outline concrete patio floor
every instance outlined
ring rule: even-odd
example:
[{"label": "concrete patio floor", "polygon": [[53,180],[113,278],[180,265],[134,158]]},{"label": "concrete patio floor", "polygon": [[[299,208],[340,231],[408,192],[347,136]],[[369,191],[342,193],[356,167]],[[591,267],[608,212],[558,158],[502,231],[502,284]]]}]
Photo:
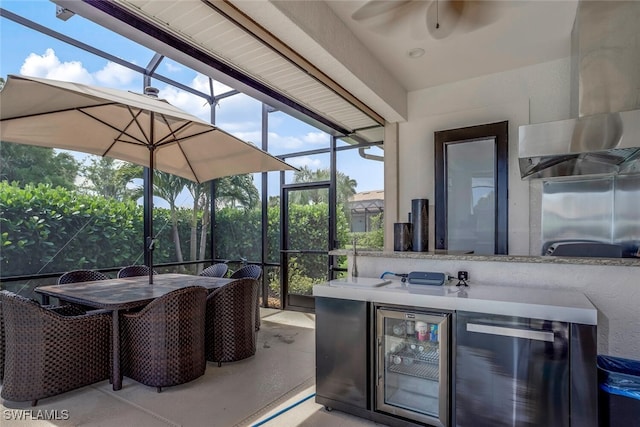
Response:
[{"label": "concrete patio floor", "polygon": [[266,309],[262,309],[262,326],[259,334],[256,356],[237,362],[224,364],[219,368],[216,363],[208,362],[205,375],[187,384],[164,388],[162,393],[124,377],[122,390],[115,392],[107,381],[41,400],[36,407],[31,407],[29,402],[1,402],[1,426],[101,426],[105,427],[206,426],[221,427],[244,426],[342,426],[346,427],[371,426],[377,424],[337,411],[328,412],[320,405],[315,403],[315,318],[314,314]]}]

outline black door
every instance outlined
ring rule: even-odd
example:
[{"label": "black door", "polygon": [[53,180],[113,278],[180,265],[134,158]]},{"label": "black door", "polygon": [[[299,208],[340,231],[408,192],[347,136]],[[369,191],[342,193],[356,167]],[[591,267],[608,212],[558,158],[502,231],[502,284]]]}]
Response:
[{"label": "black door", "polygon": [[281,281],[283,285],[284,309],[311,311],[315,308],[312,292],[313,285],[329,281],[330,216],[329,211],[329,183],[325,182],[314,183],[296,184],[283,187],[282,201],[283,223],[281,250]]}]

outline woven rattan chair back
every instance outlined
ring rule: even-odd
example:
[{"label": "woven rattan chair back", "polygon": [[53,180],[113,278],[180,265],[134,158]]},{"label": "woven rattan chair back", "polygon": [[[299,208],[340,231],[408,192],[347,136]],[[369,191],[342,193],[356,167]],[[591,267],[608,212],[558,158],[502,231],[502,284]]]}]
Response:
[{"label": "woven rattan chair back", "polygon": [[[106,274],[92,270],[84,270],[75,270],[67,272],[58,278],[57,283],[59,285],[64,284],[84,282],[103,280],[110,279]],[[83,310],[90,310],[91,307],[63,301],[59,301],[59,305],[72,305]],[[45,297],[43,302],[48,303],[49,299]]]},{"label": "woven rattan chair back", "polygon": [[160,392],[162,387],[186,383],[204,374],[206,366],[204,347],[204,331],[207,290],[198,286],[191,286],[172,291],[153,301],[137,313],[124,313],[120,321],[122,365],[123,374],[143,384],[154,387]]},{"label": "woven rattan chair back", "polygon": [[62,284],[84,282],[90,281],[105,280],[109,279],[109,277],[103,273],[97,271],[89,270],[74,270],[65,273],[57,279],[57,284]]},{"label": "woven rattan chair back", "polygon": [[0,298],[0,380],[2,380],[4,376],[4,363],[5,355],[4,357],[5,346],[5,342],[4,323],[2,309],[2,301]]},{"label": "woven rattan chair back", "polygon": [[[140,276],[149,276],[149,267],[145,265],[131,265],[122,268],[118,271],[117,276],[118,278],[122,278]],[[155,275],[158,273],[154,270],[153,273]]]},{"label": "woven rattan chair back", "polygon": [[0,291],[0,298],[2,307],[6,345],[4,375],[1,397],[11,401],[31,401],[34,406],[39,399],[56,395],[110,378],[111,332],[111,316],[105,313],[85,314],[65,316],[58,313],[53,309],[42,307],[36,302],[7,291]]},{"label": "woven rattan chair back", "polygon": [[227,264],[223,263],[217,263],[206,268],[199,274],[200,276],[215,277],[224,277],[228,270]]},{"label": "woven rattan chair back", "polygon": [[224,362],[237,361],[254,355],[256,351],[256,322],[255,311],[259,283],[257,279],[245,278],[239,279],[211,292],[207,298],[206,321],[205,333],[206,355],[207,360],[217,362],[219,367]]},{"label": "woven rattan chair back", "polygon": [[233,273],[230,277],[235,279],[236,278],[251,278],[258,279],[262,276],[262,271],[261,267],[257,265],[250,264],[242,267]]},{"label": "woven rattan chair back", "polygon": [[[259,266],[250,264],[242,267],[236,271],[231,275],[231,278],[245,278],[247,277],[256,279],[260,279],[262,275],[262,268]],[[260,329],[261,324],[260,307],[260,287],[259,285],[256,300],[257,302],[255,311],[256,321],[256,332]]]}]

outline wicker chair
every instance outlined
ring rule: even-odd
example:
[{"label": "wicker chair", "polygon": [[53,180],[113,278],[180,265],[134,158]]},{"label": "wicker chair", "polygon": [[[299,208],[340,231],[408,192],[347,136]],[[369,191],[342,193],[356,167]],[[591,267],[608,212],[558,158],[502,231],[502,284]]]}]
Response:
[{"label": "wicker chair", "polygon": [[0,291],[0,298],[3,313],[5,340],[6,340],[4,377],[1,395],[4,399],[11,401],[31,401],[34,407],[40,399],[56,395],[110,378],[111,356],[111,316],[103,312],[84,314],[74,307],[67,306],[54,309],[48,309],[31,300],[7,291]]},{"label": "wicker chair", "polygon": [[2,309],[2,301],[0,297],[0,380],[2,380],[4,376],[4,365],[5,353],[4,355],[5,347],[5,342],[4,323]]},{"label": "wicker chair", "polygon": [[[80,269],[67,272],[60,276],[57,281],[58,285],[64,284],[84,282],[103,280],[109,279],[109,277],[103,273],[97,271]],[[60,302],[61,305],[72,305],[82,310],[87,311],[92,309],[92,307],[61,301]],[[49,304],[49,296],[45,296],[42,301],[46,304]]]},{"label": "wicker chair", "polygon": [[206,357],[208,361],[218,362],[218,367],[224,362],[237,361],[254,355],[256,351],[256,327],[255,306],[257,302],[257,298],[259,283],[257,279],[243,278],[232,282],[211,292],[207,298],[206,321],[205,333]]},{"label": "wicker chair", "polygon": [[[0,298],[0,380],[4,379],[4,372],[5,350],[6,346],[5,341],[5,332],[3,315],[2,308],[2,298]],[[48,306],[42,306],[55,311],[63,315],[71,315],[84,314],[84,311],[72,306],[64,306],[60,307]]]},{"label": "wicker chair", "polygon": [[[234,279],[241,278],[253,278],[259,280],[262,275],[262,270],[260,266],[250,264],[242,267],[236,271],[230,277]],[[255,311],[256,321],[256,332],[260,329],[261,324],[260,307],[260,290],[258,290],[256,300],[257,302]]]},{"label": "wicker chair", "polygon": [[[117,278],[122,278],[140,276],[149,276],[149,267],[145,265],[130,265],[123,268],[119,270],[117,274]],[[153,273],[155,275],[158,273],[154,270]]]},{"label": "wicker chair", "polygon": [[224,277],[228,270],[227,264],[223,263],[217,263],[206,268],[199,274],[200,276],[215,277]]},{"label": "wicker chair", "polygon": [[170,292],[154,300],[139,312],[122,314],[120,323],[121,341],[122,369],[123,374],[145,385],[157,387],[157,391],[161,392],[162,387],[181,384],[196,379],[204,374],[206,366],[204,351],[204,335],[206,300],[207,290],[198,286],[190,286]]},{"label": "wicker chair", "polygon": [[110,278],[101,272],[90,270],[74,270],[65,273],[57,279],[57,283],[58,285],[62,284],[84,282],[102,280],[106,280]]}]

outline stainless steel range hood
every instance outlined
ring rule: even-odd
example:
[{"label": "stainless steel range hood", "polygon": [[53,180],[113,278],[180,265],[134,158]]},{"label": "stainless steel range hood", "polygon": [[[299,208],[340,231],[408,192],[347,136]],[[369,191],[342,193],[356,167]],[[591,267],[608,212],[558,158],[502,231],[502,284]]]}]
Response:
[{"label": "stainless steel range hood", "polygon": [[522,178],[546,178],[582,175],[607,175],[627,173],[640,173],[640,110],[618,113],[608,113],[586,116],[579,118],[524,126],[520,127],[519,138],[519,159]]},{"label": "stainless steel range hood", "polygon": [[521,126],[519,130],[519,160],[522,179],[591,175],[610,175],[640,172],[640,27],[637,23],[640,19],[640,1],[603,1],[581,0],[578,4],[572,35],[571,106],[572,119]]}]

